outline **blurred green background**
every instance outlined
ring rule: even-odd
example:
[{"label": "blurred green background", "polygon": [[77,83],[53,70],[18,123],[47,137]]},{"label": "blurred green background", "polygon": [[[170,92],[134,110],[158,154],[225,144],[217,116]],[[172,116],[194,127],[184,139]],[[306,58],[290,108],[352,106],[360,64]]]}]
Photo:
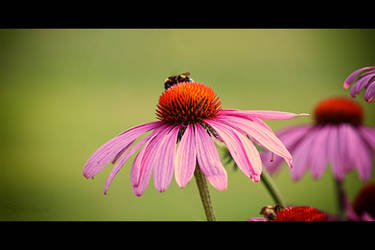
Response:
[{"label": "blurred green background", "polygon": [[[103,194],[105,181],[111,170],[110,164],[91,181],[82,176],[83,165],[91,154],[101,145],[119,133],[133,126],[156,120],[155,110],[158,99],[163,90],[163,81],[167,76],[189,71],[193,79],[211,86],[220,99],[223,107],[248,110],[257,109],[312,113],[315,104],[324,97],[341,95],[349,96],[349,92],[342,87],[344,79],[356,69],[375,64],[375,30],[355,29],[1,29],[0,34],[1,169],[0,180],[0,221],[42,220],[47,221],[94,221],[98,220],[155,221],[206,220],[194,179],[183,189],[179,189],[174,179],[166,192],[158,193],[154,187],[152,179],[143,196],[137,197],[133,194],[129,180],[130,169],[134,156],[125,165],[113,182],[107,195]],[[246,221],[249,217],[258,216],[262,206],[274,204],[262,183],[253,183],[244,174],[228,165],[228,190],[220,192],[210,186],[217,221]],[[331,213],[336,213],[335,188],[330,167],[319,181],[313,180],[309,172],[298,182],[293,182],[289,176],[289,171],[285,165],[282,171],[273,177],[275,182],[287,203],[315,206]],[[354,198],[362,184],[356,172],[352,172],[344,179],[350,200]],[[374,104],[363,102],[363,92],[355,99],[363,106],[366,115],[365,125],[375,126]],[[304,117],[290,120],[276,121],[265,121],[275,130],[296,123],[311,123],[313,119]]]}]

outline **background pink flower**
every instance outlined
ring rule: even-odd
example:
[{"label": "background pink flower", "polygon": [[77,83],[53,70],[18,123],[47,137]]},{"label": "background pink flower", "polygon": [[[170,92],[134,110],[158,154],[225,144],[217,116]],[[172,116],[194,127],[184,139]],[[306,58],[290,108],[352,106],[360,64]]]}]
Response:
[{"label": "background pink flower", "polygon": [[[294,163],[290,173],[293,180],[299,180],[309,168],[314,179],[319,179],[323,174],[328,164],[330,165],[334,176],[337,180],[343,180],[345,174],[352,170],[356,169],[361,180],[366,181],[370,179],[372,168],[372,161],[371,157],[375,150],[375,129],[367,126],[363,125],[363,112],[361,106],[355,102],[347,98],[339,97],[325,99],[318,104],[314,111],[315,124],[309,125],[296,125],[280,130],[277,135],[294,157]],[[278,170],[282,164],[281,159],[276,155],[274,156],[272,152],[261,152],[262,159],[267,169],[271,174]]]}]

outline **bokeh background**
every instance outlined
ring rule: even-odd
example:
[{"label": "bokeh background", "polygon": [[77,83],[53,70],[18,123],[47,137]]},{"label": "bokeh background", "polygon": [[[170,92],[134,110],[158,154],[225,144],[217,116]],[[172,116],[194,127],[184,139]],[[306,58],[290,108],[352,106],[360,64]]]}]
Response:
[{"label": "bokeh background", "polygon": [[[167,76],[188,71],[192,73],[191,77],[212,87],[220,99],[224,108],[277,110],[298,113],[302,112],[311,113],[316,103],[323,98],[340,95],[349,96],[349,92],[342,87],[344,79],[356,69],[375,64],[375,30],[368,29],[0,29],[0,72],[1,132],[0,217],[2,221],[198,221],[206,220],[195,182],[191,181],[184,189],[180,189],[173,179],[167,191],[159,194],[154,187],[152,179],[143,196],[137,197],[133,194],[129,180],[130,167],[134,156],[125,165],[113,182],[107,195],[103,195],[104,183],[111,170],[110,164],[92,180],[85,179],[82,175],[83,166],[87,159],[99,146],[119,133],[133,126],[156,120],[155,110],[158,99],[163,90],[163,81]],[[233,170],[232,165],[227,165],[228,179],[228,190],[220,192],[210,186],[211,193],[217,219],[223,221],[246,221],[249,217],[258,216],[262,206],[274,204],[262,183],[254,183],[239,171]],[[273,179],[287,203],[313,206],[331,213],[336,213],[335,187],[332,177],[331,168],[327,168],[322,178],[317,181],[308,172],[298,183],[290,180],[288,167],[284,167]],[[345,187],[351,200],[363,184],[355,171],[345,177]],[[366,125],[375,127],[374,104],[364,102],[363,93],[355,99],[364,107]],[[312,118],[304,117],[290,120],[276,121],[265,121],[275,130],[297,123],[312,123]]]}]

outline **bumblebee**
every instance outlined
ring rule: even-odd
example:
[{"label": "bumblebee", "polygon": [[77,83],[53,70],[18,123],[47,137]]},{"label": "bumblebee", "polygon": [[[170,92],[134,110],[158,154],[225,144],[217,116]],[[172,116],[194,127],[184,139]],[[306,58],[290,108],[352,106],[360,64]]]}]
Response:
[{"label": "bumblebee", "polygon": [[260,214],[262,214],[266,219],[271,220],[275,220],[277,216],[277,213],[281,211],[283,208],[282,206],[278,205],[274,206],[267,206],[262,208]]},{"label": "bumblebee", "polygon": [[178,75],[169,76],[164,82],[164,86],[166,90],[167,89],[180,82],[191,82],[192,80],[193,79],[189,78],[190,73],[188,72],[183,73]]}]

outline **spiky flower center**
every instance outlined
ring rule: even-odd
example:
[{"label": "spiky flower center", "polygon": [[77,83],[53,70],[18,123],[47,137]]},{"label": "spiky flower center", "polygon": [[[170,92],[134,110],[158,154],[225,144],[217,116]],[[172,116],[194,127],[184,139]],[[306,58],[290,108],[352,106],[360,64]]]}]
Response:
[{"label": "spiky flower center", "polygon": [[215,117],[220,108],[221,103],[211,88],[203,84],[195,82],[183,82],[172,86],[163,92],[159,99],[159,103],[156,112],[158,119],[171,124],[189,124],[201,122],[205,119],[209,119]]},{"label": "spiky flower center", "polygon": [[354,125],[354,126],[361,125],[363,120],[363,112],[362,108],[359,104],[354,101],[347,98],[341,97],[332,98],[326,99],[320,102],[316,107],[314,111],[315,119],[318,124],[333,124],[348,123]]},{"label": "spiky flower center", "polygon": [[283,209],[277,213],[276,219],[273,221],[326,221],[328,220],[328,216],[323,212],[319,210],[312,207],[305,207],[301,206],[303,207],[290,207]]}]

